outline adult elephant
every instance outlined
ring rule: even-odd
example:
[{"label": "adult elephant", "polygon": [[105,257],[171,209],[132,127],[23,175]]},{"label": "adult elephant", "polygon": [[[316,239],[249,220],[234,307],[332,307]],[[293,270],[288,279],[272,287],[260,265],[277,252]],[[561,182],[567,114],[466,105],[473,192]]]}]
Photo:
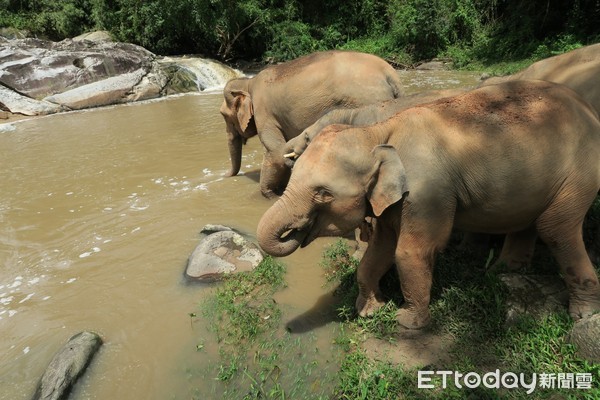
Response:
[{"label": "adult elephant", "polygon": [[500,77],[492,77],[482,82],[481,86],[485,86],[513,80],[544,80],[562,84],[571,88],[587,101],[600,113],[600,61],[600,43],[587,46],[562,54],[544,59],[534,63],[528,67],[521,71],[511,75]]},{"label": "adult elephant", "polygon": [[264,196],[271,197],[287,183],[289,169],[285,167],[282,149],[286,142],[296,136],[326,112],[336,107],[355,107],[366,104],[380,102],[399,97],[401,93],[401,84],[397,73],[387,62],[373,55],[355,52],[329,51],[310,54],[292,61],[266,68],[252,78],[240,78],[229,81],[224,88],[224,100],[220,109],[226,123],[227,137],[232,166],[227,175],[232,176],[238,173],[241,165],[242,145],[250,138],[258,134],[265,150],[260,179],[260,189]]},{"label": "adult elephant", "polygon": [[597,275],[585,250],[581,233],[584,216],[600,188],[600,123],[594,110],[579,96],[567,87],[544,81],[515,81],[477,89],[468,93],[402,111],[384,122],[361,128],[333,125],[321,132],[294,165],[289,184],[282,196],[261,218],[257,230],[259,244],[268,254],[284,257],[320,236],[337,236],[354,229],[368,216],[376,217],[375,229],[357,271],[359,291],[356,307],[361,316],[370,315],[384,303],[377,283],[394,262],[398,271],[405,302],[396,314],[399,324],[408,328],[421,328],[430,321],[429,305],[434,254],[446,245],[453,227],[466,231],[507,234],[505,258],[508,263],[530,257],[536,235],[527,234],[535,229],[556,258],[569,291],[569,311],[574,320],[600,310],[600,286]]},{"label": "adult elephant", "polygon": [[[569,52],[541,60],[519,72],[508,76],[488,78],[481,85],[490,85],[513,80],[528,79],[539,79],[559,83],[567,86],[574,90],[592,105],[600,115],[600,43],[573,50]],[[593,262],[600,265],[600,225],[598,227],[589,250],[589,254]]]}]

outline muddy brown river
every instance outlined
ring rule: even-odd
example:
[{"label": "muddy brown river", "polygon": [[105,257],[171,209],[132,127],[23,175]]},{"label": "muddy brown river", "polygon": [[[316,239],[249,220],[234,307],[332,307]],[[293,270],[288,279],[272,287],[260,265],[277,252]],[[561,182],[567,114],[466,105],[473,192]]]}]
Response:
[{"label": "muddy brown river", "polygon": [[[187,259],[200,240],[199,230],[208,223],[229,225],[253,235],[259,218],[272,202],[261,197],[257,181],[263,154],[258,139],[250,140],[244,151],[241,176],[222,178],[229,166],[224,123],[218,111],[222,98],[221,92],[167,98],[163,100],[70,113],[0,124],[0,367],[0,400],[29,399],[50,360],[72,335],[83,330],[97,331],[106,342],[72,395],[73,399],[187,399],[192,393],[209,398],[215,395],[214,376],[193,375],[216,357],[216,350],[196,351],[203,322],[201,316],[190,322],[190,312],[198,312],[198,304],[215,289],[210,286],[185,285],[182,275]],[[283,260],[287,267],[287,287],[275,296],[284,309],[282,325],[310,309],[327,291],[319,262],[323,249],[334,239],[320,239]],[[468,72],[402,72],[407,94],[426,89],[476,85],[479,74]],[[335,350],[331,342],[336,330],[332,322],[298,335],[313,335],[325,358]]]}]

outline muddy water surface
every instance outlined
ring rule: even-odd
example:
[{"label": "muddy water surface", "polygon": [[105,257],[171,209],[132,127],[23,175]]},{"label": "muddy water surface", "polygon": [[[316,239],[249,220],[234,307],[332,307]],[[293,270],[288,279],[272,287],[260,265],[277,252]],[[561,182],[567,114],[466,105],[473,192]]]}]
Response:
[{"label": "muddy water surface", "polygon": [[[213,385],[214,376],[190,376],[189,371],[206,365],[215,351],[195,352],[202,321],[200,317],[191,323],[189,313],[198,311],[198,304],[212,291],[212,287],[185,285],[181,276],[188,256],[199,242],[199,231],[206,223],[226,224],[253,235],[261,214],[273,203],[260,197],[257,180],[262,155],[259,140],[251,140],[244,150],[243,174],[233,178],[221,177],[229,168],[223,121],[218,111],[223,96],[218,92],[169,98],[165,100],[57,115],[0,125],[0,345],[0,400],[27,399],[33,394],[37,382],[53,355],[74,334],[85,329],[99,332],[106,342],[87,374],[74,391],[73,399],[145,399],[190,398],[190,393],[203,393],[197,387]],[[333,240],[322,239],[286,258],[288,287],[276,296],[285,309],[283,323],[292,321],[324,299],[328,291],[318,265],[323,249]],[[409,93],[421,90],[475,85],[477,74],[413,72],[402,73]],[[335,332],[332,323],[309,330],[326,350]]]}]

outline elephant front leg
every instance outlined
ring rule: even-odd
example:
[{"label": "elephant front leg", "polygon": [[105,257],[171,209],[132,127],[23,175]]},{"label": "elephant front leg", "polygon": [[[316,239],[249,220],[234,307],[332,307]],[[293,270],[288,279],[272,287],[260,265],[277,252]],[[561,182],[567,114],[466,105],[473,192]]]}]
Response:
[{"label": "elephant front leg", "polygon": [[419,329],[424,327],[429,324],[431,318],[429,308],[430,298],[430,294],[432,283],[433,251],[427,252],[422,249],[411,247],[409,243],[407,248],[398,250],[396,254],[396,261],[402,293],[405,301],[398,311],[396,317],[399,324],[404,327],[410,329]]},{"label": "elephant front leg", "polygon": [[357,279],[359,290],[359,294],[356,301],[356,310],[361,317],[371,316],[386,303],[379,287],[379,283],[384,274],[390,269],[393,263],[393,257],[395,245],[395,232],[377,221],[374,231],[370,235],[368,246],[361,260],[357,270]]},{"label": "elephant front leg", "polygon": [[436,252],[445,247],[452,229],[452,220],[441,215],[436,220],[438,224],[432,224],[430,219],[411,224],[407,222],[406,230],[401,232],[395,254],[395,258],[402,292],[405,301],[398,311],[396,317],[399,324],[407,329],[419,329],[428,325],[431,319],[429,308],[432,283],[432,274]]},{"label": "elephant front leg", "polygon": [[274,198],[281,194],[285,188],[289,179],[291,170],[283,163],[283,156],[280,160],[270,152],[265,152],[260,177],[260,189],[263,196],[267,198]]}]

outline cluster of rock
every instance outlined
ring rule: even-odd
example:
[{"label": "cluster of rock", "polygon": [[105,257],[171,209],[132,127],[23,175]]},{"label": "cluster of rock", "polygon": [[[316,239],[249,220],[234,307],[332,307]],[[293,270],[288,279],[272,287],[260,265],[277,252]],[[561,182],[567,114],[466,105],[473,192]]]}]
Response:
[{"label": "cluster of rock", "polygon": [[[187,66],[178,64],[176,59],[160,57],[140,46],[128,43],[113,42],[107,32],[98,32],[56,42],[31,38],[20,38],[8,39],[0,36],[0,109],[14,114],[38,115],[151,99],[172,94],[203,90],[207,88]],[[223,86],[228,79],[244,75],[238,71],[214,61],[207,60],[210,68],[219,70],[217,77]]]}]

